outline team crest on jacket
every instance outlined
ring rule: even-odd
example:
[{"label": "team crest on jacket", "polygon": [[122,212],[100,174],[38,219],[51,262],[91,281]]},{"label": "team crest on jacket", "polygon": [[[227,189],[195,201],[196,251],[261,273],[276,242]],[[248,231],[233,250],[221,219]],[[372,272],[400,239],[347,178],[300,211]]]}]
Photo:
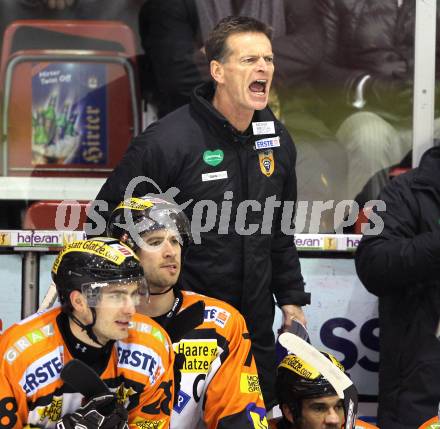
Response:
[{"label": "team crest on jacket", "polygon": [[261,172],[266,176],[269,177],[273,174],[275,165],[273,150],[265,150],[265,151],[258,153],[259,159],[259,163]]}]

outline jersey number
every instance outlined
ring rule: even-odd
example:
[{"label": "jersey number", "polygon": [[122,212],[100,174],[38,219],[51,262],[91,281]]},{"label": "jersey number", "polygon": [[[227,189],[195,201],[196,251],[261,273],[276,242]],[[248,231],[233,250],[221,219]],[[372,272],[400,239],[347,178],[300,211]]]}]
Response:
[{"label": "jersey number", "polygon": [[18,409],[17,403],[14,397],[8,397],[0,400],[0,428],[10,429],[14,427],[17,421],[17,417],[16,413]]}]

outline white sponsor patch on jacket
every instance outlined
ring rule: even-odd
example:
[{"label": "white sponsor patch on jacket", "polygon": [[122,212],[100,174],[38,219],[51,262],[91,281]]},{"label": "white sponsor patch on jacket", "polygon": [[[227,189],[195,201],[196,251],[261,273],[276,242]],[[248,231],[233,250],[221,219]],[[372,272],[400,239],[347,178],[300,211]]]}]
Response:
[{"label": "white sponsor patch on jacket", "polygon": [[162,360],[158,354],[153,350],[140,344],[130,343],[128,344],[121,341],[117,342],[118,358],[118,367],[119,367],[134,371],[149,377],[150,383],[152,385],[156,382],[157,378],[161,376],[164,372]]},{"label": "white sponsor patch on jacket", "polygon": [[228,178],[228,174],[227,171],[220,171],[216,172],[206,173],[202,174],[202,180],[203,182],[208,181],[219,180],[226,179]]},{"label": "white sponsor patch on jacket", "polygon": [[271,134],[275,134],[275,130],[274,121],[264,121],[260,122],[252,122],[253,133],[254,135]]},{"label": "white sponsor patch on jacket", "polygon": [[55,349],[51,352],[40,358],[27,367],[23,375],[20,380],[20,385],[28,397],[32,395],[40,389],[52,383],[60,378],[60,373],[64,365],[63,362],[63,347],[61,346]]},{"label": "white sponsor patch on jacket", "polygon": [[255,149],[259,150],[264,149],[268,149],[281,146],[280,145],[280,140],[279,136],[275,136],[277,137],[265,138],[267,139],[262,139],[255,141]]},{"label": "white sponsor patch on jacket", "polygon": [[230,316],[230,313],[223,309],[218,307],[213,307],[207,306],[209,307],[205,307],[204,314],[204,320],[207,321],[211,321],[218,325],[218,326],[223,327],[225,326]]}]

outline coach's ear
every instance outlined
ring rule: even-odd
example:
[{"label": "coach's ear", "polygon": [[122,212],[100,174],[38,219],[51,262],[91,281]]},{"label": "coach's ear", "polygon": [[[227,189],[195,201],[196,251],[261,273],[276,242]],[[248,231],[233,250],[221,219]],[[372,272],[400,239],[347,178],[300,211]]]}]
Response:
[{"label": "coach's ear", "polygon": [[212,60],[210,63],[210,72],[212,77],[217,84],[221,84],[224,83],[224,67],[222,63],[216,60]]}]

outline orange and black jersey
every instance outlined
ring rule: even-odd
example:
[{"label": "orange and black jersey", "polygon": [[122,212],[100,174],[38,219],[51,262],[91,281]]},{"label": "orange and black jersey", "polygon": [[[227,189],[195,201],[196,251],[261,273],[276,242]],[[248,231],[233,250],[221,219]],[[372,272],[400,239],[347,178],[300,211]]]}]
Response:
[{"label": "orange and black jersey", "polygon": [[[73,358],[71,350],[67,345],[59,324],[61,308],[55,308],[32,316],[9,328],[0,338],[0,348],[2,355],[0,366],[0,428],[53,428],[58,420],[64,415],[75,411],[81,404],[83,397],[80,393],[75,392],[61,381],[60,373],[65,364]],[[116,393],[118,399],[128,410],[130,428],[158,428],[163,429],[169,427],[170,411],[173,401],[174,388],[173,383],[173,361],[174,355],[169,338],[163,329],[148,317],[136,314],[133,318],[127,339],[114,342],[107,352],[108,357],[100,372],[100,376],[111,390]]]},{"label": "orange and black jersey", "polygon": [[251,342],[244,319],[237,310],[222,301],[186,291],[176,291],[176,301],[172,312],[155,319],[171,331],[174,317],[194,303],[201,301],[205,303],[203,323],[187,333],[182,339],[173,344],[174,352],[185,355],[185,362],[181,371],[181,382],[171,419],[171,429],[192,429],[196,428],[219,429],[267,428],[266,414],[260,388],[256,366],[251,350]]}]

